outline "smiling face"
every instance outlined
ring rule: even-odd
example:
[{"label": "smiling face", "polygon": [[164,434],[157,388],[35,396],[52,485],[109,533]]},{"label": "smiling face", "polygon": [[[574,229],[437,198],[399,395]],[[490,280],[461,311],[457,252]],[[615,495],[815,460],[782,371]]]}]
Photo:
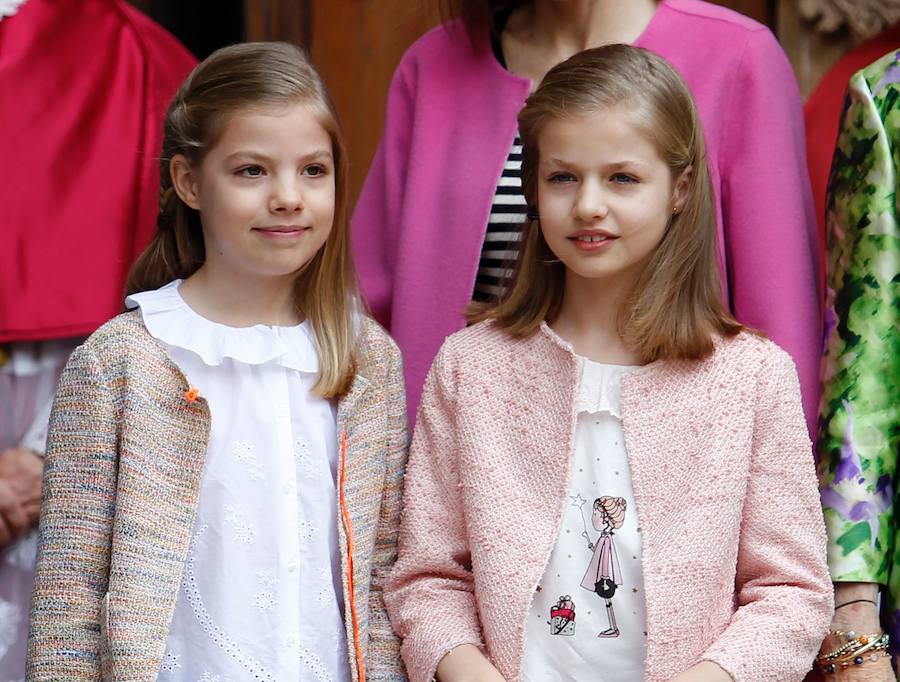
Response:
[{"label": "smiling face", "polygon": [[594,280],[634,281],[662,239],[672,212],[681,206],[686,185],[684,176],[674,184],[671,172],[651,138],[634,123],[634,115],[623,109],[615,108],[581,116],[549,119],[538,136],[537,200],[541,231],[548,246],[565,267],[567,280],[572,277]]},{"label": "smiling face", "polygon": [[170,167],[176,190],[183,201],[200,212],[206,255],[205,268],[228,274],[238,286],[241,278],[280,277],[294,278],[324,244],[332,228],[335,204],[335,169],[331,138],[308,103],[300,103],[242,110],[229,117],[217,142],[205,154],[199,164],[191,166],[184,156],[175,156]]}]

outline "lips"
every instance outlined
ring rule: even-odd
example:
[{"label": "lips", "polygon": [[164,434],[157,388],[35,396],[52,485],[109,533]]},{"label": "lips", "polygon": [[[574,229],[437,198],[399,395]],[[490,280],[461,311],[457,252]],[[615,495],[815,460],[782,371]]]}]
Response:
[{"label": "lips", "polygon": [[591,229],[593,230],[582,230],[574,233],[568,237],[576,249],[584,253],[598,253],[603,252],[613,244],[619,237],[602,230]]},{"label": "lips", "polygon": [[303,225],[272,225],[264,227],[254,227],[253,232],[259,232],[269,237],[293,237],[302,234],[311,228]]},{"label": "lips", "polygon": [[619,237],[603,230],[582,230],[569,235],[568,239],[584,243],[595,243],[617,239]]}]

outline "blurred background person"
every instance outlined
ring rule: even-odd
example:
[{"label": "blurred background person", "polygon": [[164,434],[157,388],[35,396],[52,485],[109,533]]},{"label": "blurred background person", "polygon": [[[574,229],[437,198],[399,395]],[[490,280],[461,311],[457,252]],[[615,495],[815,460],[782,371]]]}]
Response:
[{"label": "blurred background person", "polygon": [[0,478],[0,682],[23,680],[28,618],[37,542],[36,532],[47,423],[58,376],[77,341],[120,311],[126,272],[153,232],[156,217],[157,155],[162,133],[161,122],[167,103],[196,60],[174,37],[122,0],[9,0],[0,3],[0,157],[5,161],[0,176]]},{"label": "blurred background person", "polygon": [[[862,649],[884,632],[890,633],[893,654],[897,655],[899,574],[897,563],[900,533],[896,513],[897,461],[900,450],[900,225],[897,206],[897,163],[900,141],[900,55],[895,51],[852,76],[829,182],[827,209],[828,246],[827,351],[823,368],[823,394],[818,447],[821,493],[829,540],[829,562],[836,595],[831,635],[823,643],[820,666],[830,679],[866,682],[893,680],[889,661],[878,648]],[[849,659],[847,669],[836,663]]]}]

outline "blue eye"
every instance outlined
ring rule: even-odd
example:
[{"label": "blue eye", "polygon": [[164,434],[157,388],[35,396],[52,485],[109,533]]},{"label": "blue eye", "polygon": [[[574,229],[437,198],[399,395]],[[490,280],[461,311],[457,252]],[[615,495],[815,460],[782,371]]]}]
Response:
[{"label": "blue eye", "polygon": [[631,175],[624,173],[615,173],[611,178],[612,182],[619,184],[633,184],[638,182],[637,178]]},{"label": "blue eye", "polygon": [[565,183],[574,181],[575,179],[574,175],[570,173],[562,172],[558,172],[550,175],[548,181],[552,183]]},{"label": "blue eye", "polygon": [[325,175],[328,173],[328,168],[320,164],[319,164],[309,166],[304,169],[303,173],[311,177],[317,177]]},{"label": "blue eye", "polygon": [[260,177],[264,174],[264,170],[260,166],[256,165],[241,167],[237,172],[238,175],[245,177],[249,177],[253,178]]}]

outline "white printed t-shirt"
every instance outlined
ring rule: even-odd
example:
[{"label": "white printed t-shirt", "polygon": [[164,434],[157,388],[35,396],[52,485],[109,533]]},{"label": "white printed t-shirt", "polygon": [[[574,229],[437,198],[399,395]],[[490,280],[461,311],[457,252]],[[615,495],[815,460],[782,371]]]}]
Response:
[{"label": "white printed t-shirt", "polygon": [[601,364],[580,357],[582,372],[576,409],[578,413],[574,455],[569,480],[569,494],[556,543],[535,594],[528,617],[523,672],[524,682],[542,682],[572,680],[599,682],[642,682],[645,651],[646,617],[641,566],[641,541],[628,460],[625,448],[620,409],[621,376],[635,367]]}]

